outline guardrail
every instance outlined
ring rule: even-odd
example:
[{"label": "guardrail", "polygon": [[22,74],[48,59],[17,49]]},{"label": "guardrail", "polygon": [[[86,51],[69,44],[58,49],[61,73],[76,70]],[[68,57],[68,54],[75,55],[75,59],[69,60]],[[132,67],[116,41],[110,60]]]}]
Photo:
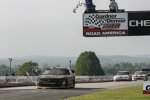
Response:
[{"label": "guardrail", "polygon": [[20,86],[34,86],[37,79],[37,76],[0,76],[0,87],[12,87],[17,86],[15,87]]},{"label": "guardrail", "polygon": [[76,76],[76,83],[89,82],[106,82],[113,81],[113,76]]},{"label": "guardrail", "polygon": [[[19,86],[30,86],[35,85],[37,80],[38,76],[0,76],[0,87],[4,87]],[[93,82],[104,82],[113,81],[113,76],[76,76],[75,80],[77,84],[78,83]]]},{"label": "guardrail", "polygon": [[24,82],[29,81],[33,82],[37,80],[37,76],[0,76],[0,82],[5,82],[9,83],[7,82],[11,83],[16,82],[16,83],[20,83]]}]

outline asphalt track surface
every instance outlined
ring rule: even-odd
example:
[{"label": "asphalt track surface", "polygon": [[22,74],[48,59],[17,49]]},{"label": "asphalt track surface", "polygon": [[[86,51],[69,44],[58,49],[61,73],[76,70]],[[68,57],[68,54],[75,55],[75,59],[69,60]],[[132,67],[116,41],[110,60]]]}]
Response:
[{"label": "asphalt track surface", "polygon": [[62,100],[69,97],[76,96],[84,94],[91,93],[97,91],[101,91],[103,90],[117,88],[129,86],[133,86],[137,84],[141,84],[144,82],[139,81],[137,82],[115,82],[99,83],[88,83],[76,84],[75,88],[73,89],[36,89],[36,87],[35,86],[27,87],[21,87],[5,88],[0,88],[0,100]]}]

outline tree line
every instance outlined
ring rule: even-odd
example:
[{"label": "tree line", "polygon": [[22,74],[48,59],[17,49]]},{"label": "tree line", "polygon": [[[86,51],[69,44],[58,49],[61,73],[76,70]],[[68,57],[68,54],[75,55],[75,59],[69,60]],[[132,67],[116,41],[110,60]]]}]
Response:
[{"label": "tree line", "polygon": [[137,63],[133,64],[128,62],[120,62],[122,63],[118,63],[111,65],[113,64],[110,64],[103,66],[104,72],[105,70],[106,75],[114,75],[119,71],[131,71],[129,72],[134,73],[136,71],[141,71],[143,67],[144,68],[150,68],[150,63],[144,63],[146,62],[142,63]]},{"label": "tree line", "polygon": [[[80,54],[75,64],[74,64],[70,66],[72,70],[74,70],[76,75],[83,76],[97,76],[110,75],[114,75],[119,71],[130,71],[132,73],[136,72],[134,71],[138,71],[142,70],[143,66],[145,68],[150,68],[150,63],[137,63],[133,64],[128,62],[124,62],[113,64],[108,64],[102,67],[100,61],[94,52],[90,51],[85,51]],[[40,75],[43,71],[47,69],[46,66],[40,66],[40,68],[37,62],[29,61],[27,61],[20,65],[16,66],[16,67],[11,69],[12,70],[11,74],[14,73],[13,75],[18,75],[22,76],[31,75]],[[0,65],[0,75],[8,75],[10,73],[10,67],[5,65]],[[61,67],[60,65],[59,67]]]}]

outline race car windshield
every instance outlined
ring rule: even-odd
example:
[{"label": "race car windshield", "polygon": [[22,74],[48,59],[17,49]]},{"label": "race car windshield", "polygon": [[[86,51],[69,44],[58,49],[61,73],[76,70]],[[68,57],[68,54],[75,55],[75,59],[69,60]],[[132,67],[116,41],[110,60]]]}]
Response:
[{"label": "race car windshield", "polygon": [[145,74],[147,73],[143,71],[142,71],[138,71],[134,73],[138,75]]},{"label": "race car windshield", "polygon": [[42,74],[45,75],[69,75],[69,71],[66,69],[50,69],[52,70],[47,70]]},{"label": "race car windshield", "polygon": [[117,75],[129,75],[129,72],[118,72]]}]

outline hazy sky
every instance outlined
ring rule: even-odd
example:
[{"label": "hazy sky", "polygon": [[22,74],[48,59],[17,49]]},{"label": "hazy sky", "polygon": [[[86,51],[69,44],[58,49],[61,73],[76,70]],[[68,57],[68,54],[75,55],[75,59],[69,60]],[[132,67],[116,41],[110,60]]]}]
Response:
[{"label": "hazy sky", "polygon": [[[94,51],[98,55],[141,55],[150,54],[150,36],[144,37],[116,37],[104,38],[106,37],[89,38],[83,37],[82,28],[82,15],[85,9],[83,6],[79,8],[76,14],[73,13],[73,9],[77,6],[78,0],[0,0],[0,58],[7,57],[29,56],[33,55],[52,56],[77,56],[83,51]],[[150,0],[115,0],[118,2],[119,8],[129,10],[150,10]],[[96,9],[108,9],[109,0],[93,0],[94,4],[96,5]]]}]

